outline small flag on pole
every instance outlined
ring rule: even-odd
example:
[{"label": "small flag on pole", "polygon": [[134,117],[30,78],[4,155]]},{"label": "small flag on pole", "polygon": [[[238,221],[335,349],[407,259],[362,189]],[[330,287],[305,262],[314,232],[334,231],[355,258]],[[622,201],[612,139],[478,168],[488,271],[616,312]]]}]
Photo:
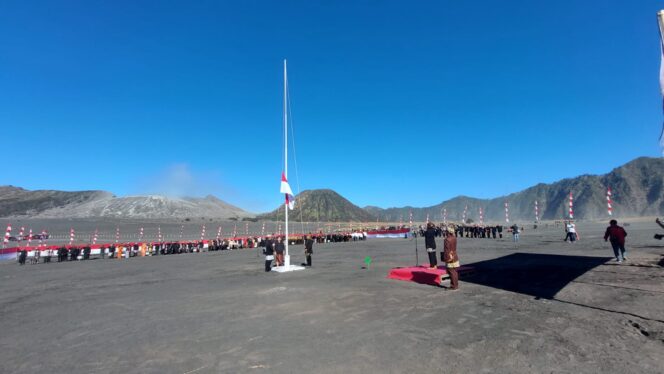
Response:
[{"label": "small flag on pole", "polygon": [[289,209],[292,210],[294,209],[294,198],[293,193],[285,175],[286,174],[282,172],[281,180],[280,193],[286,194],[285,195],[285,202]]},{"label": "small flag on pole", "polygon": [[611,189],[609,186],[607,189],[607,205],[608,215],[611,216],[612,216],[612,202],[611,198],[612,194]]},{"label": "small flag on pole", "polygon": [[572,192],[570,192],[569,197],[569,219],[573,219],[574,218],[573,209],[573,196]]},{"label": "small flag on pole", "polygon": [[505,207],[505,219],[506,223],[509,223],[509,203],[507,202],[504,203]]}]

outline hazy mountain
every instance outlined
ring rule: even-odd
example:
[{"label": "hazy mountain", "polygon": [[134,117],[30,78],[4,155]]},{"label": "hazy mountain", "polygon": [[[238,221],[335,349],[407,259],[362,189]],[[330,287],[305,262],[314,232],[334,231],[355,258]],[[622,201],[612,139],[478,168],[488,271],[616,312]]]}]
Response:
[{"label": "hazy mountain", "polygon": [[117,197],[108,192],[100,191],[89,191],[69,192],[45,190],[32,191],[10,186],[0,187],[0,216],[5,217],[17,216],[39,218],[77,218],[98,217],[131,218],[178,219],[189,218],[218,218],[222,219],[252,217],[252,214],[212,196],[208,196],[204,198],[177,198],[153,195],[143,196]]},{"label": "hazy mountain", "polygon": [[[348,222],[352,221],[359,222],[374,221],[375,217],[366,211],[352,203],[334,191],[329,189],[320,189],[316,190],[305,190],[295,197],[295,209],[289,212],[289,217],[293,220],[308,222]],[[271,212],[260,215],[256,218],[268,220],[284,220],[284,205],[281,205],[279,208]]]},{"label": "hazy mountain", "polygon": [[479,199],[463,196],[459,196],[430,207],[420,208],[406,207],[382,209],[370,206],[364,208],[368,213],[378,216],[380,220],[397,222],[401,219],[407,223],[410,211],[415,221],[425,221],[427,213],[432,220],[438,221],[442,220],[442,210],[447,209],[448,220],[461,221],[465,206],[467,208],[467,218],[479,221],[479,208],[483,209],[484,221],[504,222],[505,218],[504,204],[508,201],[511,220],[534,221],[534,203],[536,199],[539,205],[540,219],[561,219],[567,216],[569,192],[574,195],[574,219],[595,219],[608,218],[607,212],[606,193],[607,187],[611,187],[614,212],[615,217],[658,215],[664,214],[664,159],[643,157],[634,160],[603,175],[584,175],[574,178],[565,179],[549,184],[539,184],[516,193],[491,199]]}]

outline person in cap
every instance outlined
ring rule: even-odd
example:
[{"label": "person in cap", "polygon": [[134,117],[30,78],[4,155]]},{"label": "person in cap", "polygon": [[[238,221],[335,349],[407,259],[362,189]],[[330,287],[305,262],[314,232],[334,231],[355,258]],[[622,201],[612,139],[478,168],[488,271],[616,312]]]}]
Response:
[{"label": "person in cap", "polygon": [[451,231],[446,231],[445,234],[444,245],[444,249],[441,257],[446,266],[446,268],[450,278],[451,284],[449,288],[451,290],[457,290],[459,286],[458,281],[459,278],[457,269],[460,267],[460,264],[457,252],[457,239]]}]

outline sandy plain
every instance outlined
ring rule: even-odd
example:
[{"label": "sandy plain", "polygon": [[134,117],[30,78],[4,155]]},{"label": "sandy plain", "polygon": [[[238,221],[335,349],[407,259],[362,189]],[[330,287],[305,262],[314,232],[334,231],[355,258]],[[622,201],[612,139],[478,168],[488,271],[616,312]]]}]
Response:
[{"label": "sandy plain", "polygon": [[[615,264],[610,246],[602,240],[604,223],[579,223],[581,240],[574,244],[564,243],[562,230],[553,226],[525,230],[518,245],[508,239],[458,239],[461,262],[477,267],[476,274],[462,279],[459,291],[385,278],[390,268],[415,264],[415,240],[385,239],[316,245],[313,268],[288,274],[263,273],[263,260],[255,249],[113,260],[99,260],[19,266],[10,262],[0,263],[0,311],[0,373],[407,373],[443,372],[542,373],[664,373],[664,242],[652,239],[653,234],[662,231],[650,219],[632,221],[628,227],[628,262]],[[295,262],[303,261],[301,247],[291,248]],[[364,256],[374,259],[370,269],[362,269]],[[420,262],[427,257],[418,241]]]}]

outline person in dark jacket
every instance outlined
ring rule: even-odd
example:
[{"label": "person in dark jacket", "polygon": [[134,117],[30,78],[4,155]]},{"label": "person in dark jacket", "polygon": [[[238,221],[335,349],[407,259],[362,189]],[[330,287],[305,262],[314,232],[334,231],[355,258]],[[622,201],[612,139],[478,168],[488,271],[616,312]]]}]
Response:
[{"label": "person in dark jacket", "polygon": [[425,248],[426,248],[430,263],[430,268],[437,268],[436,247],[435,237],[436,235],[436,231],[433,223],[429,222],[427,226],[426,230],[423,231],[423,235],[425,238]]},{"label": "person in dark jacket", "polygon": [[285,247],[284,238],[279,236],[274,244],[274,250],[276,254],[276,266],[283,266],[286,264],[284,263],[285,257],[284,259]]},{"label": "person in dark jacket", "polygon": [[274,243],[270,234],[268,236],[265,242],[265,247],[263,251],[263,252],[265,256],[265,272],[267,272],[271,271],[271,265],[274,258]]},{"label": "person in dark jacket", "polygon": [[314,241],[311,236],[306,236],[304,242],[305,250],[306,266],[312,267],[312,261],[313,247]]},{"label": "person in dark jacket", "polygon": [[610,226],[606,230],[604,237],[604,241],[610,241],[617,262],[621,262],[627,259],[625,255],[626,251],[625,246],[625,238],[627,234],[623,227],[618,226],[616,219],[610,221]]},{"label": "person in dark jacket", "polygon": [[27,255],[27,250],[23,249],[18,252],[18,261],[19,265],[23,265],[26,263]]}]

